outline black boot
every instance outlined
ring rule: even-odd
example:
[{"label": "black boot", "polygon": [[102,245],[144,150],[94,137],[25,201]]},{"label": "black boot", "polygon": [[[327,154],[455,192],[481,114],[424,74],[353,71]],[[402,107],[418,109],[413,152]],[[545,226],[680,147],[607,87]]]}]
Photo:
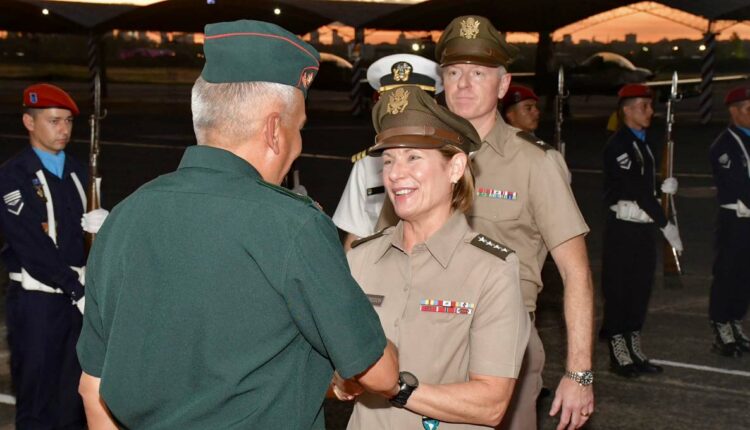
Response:
[{"label": "black boot", "polygon": [[632,359],[624,336],[619,334],[611,337],[610,338],[608,343],[610,351],[611,366],[610,367],[611,371],[626,378],[636,378],[639,374]]},{"label": "black boot", "polygon": [[735,339],[731,324],[727,322],[722,323],[712,322],[712,326],[715,334],[715,340],[713,344],[712,350],[720,355],[728,357],[740,357],[742,353]]},{"label": "black boot", "polygon": [[740,350],[746,352],[750,352],[750,339],[744,333],[742,327],[742,321],[738,320],[731,320],[730,323],[733,333],[735,341],[737,345]]},{"label": "black boot", "polygon": [[641,345],[640,332],[638,331],[634,331],[625,336],[626,338],[628,348],[636,369],[641,373],[663,373],[663,367],[657,365],[650,362],[650,361],[642,351]]}]

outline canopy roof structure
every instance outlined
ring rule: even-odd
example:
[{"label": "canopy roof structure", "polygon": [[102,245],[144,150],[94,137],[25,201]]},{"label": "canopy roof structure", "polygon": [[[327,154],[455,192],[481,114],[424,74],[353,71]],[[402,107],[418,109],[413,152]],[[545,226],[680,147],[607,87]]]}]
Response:
[{"label": "canopy roof structure", "polygon": [[[101,30],[118,29],[125,30],[203,32],[206,24],[216,22],[244,19],[260,20],[277,24],[296,34],[304,34],[331,22],[331,19],[309,10],[290,4],[282,4],[278,1],[264,0],[218,0],[214,5],[204,0],[167,0],[131,10],[102,23],[96,27]],[[281,9],[279,14],[273,13],[276,8]]]},{"label": "canopy roof structure", "polygon": [[3,0],[0,15],[0,29],[10,31],[26,31],[44,33],[71,33],[83,31],[86,27],[67,18],[53,10],[48,10],[47,14],[43,13],[44,6],[34,4],[21,0]]}]

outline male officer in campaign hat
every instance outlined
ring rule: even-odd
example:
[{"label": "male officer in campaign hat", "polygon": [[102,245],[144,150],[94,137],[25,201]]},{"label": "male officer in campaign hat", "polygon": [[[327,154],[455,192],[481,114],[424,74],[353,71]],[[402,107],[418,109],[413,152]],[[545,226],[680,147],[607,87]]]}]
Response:
[{"label": "male officer in campaign hat", "polygon": [[743,331],[742,320],[747,312],[750,301],[750,271],[747,266],[750,256],[750,155],[750,87],[742,86],[730,90],[724,99],[730,113],[731,123],[710,146],[709,156],[717,189],[717,195],[720,206],[716,224],[715,253],[710,299],[709,316],[715,335],[713,350],[723,356],[737,357],[750,350],[750,341]]},{"label": "male officer in campaign hat", "polygon": [[506,94],[502,99],[500,112],[507,123],[521,130],[534,134],[539,124],[540,112],[537,104],[539,99],[532,89],[521,85],[510,85]]},{"label": "male officer in campaign hat", "polygon": [[[511,78],[504,68],[517,53],[517,49],[509,45],[486,18],[479,16],[462,16],[453,20],[444,31],[436,47],[436,60],[440,63],[447,104],[450,110],[470,121],[483,140],[482,147],[473,154],[473,166],[476,176],[476,199],[469,216],[471,227],[479,232],[495,238],[515,250],[520,260],[521,287],[525,305],[533,319],[538,294],[542,289],[541,270],[549,249],[559,269],[565,286],[565,314],[568,336],[568,352],[566,370],[560,381],[550,413],[554,415],[562,410],[559,428],[582,426],[594,410],[592,365],[593,289],[584,237],[588,228],[578,208],[569,185],[569,172],[561,154],[531,134],[509,127],[497,111],[497,103],[507,92]],[[536,429],[536,400],[542,387],[541,375],[544,362],[544,351],[537,330],[533,328],[513,399],[500,428]],[[384,215],[378,223],[382,226],[393,224],[393,220]]]},{"label": "male officer in campaign hat", "polygon": [[23,123],[29,134],[30,146],[0,166],[0,191],[4,206],[0,211],[0,230],[6,241],[0,253],[10,277],[7,295],[7,316],[8,338],[11,355],[11,375],[16,397],[16,428],[84,428],[86,423],[77,389],[80,367],[76,358],[75,345],[81,326],[81,313],[85,304],[83,284],[85,260],[84,230],[95,233],[107,215],[106,209],[85,214],[88,176],[84,165],[65,152],[71,137],[74,118],[80,110],[68,93],[54,85],[43,83],[28,86],[23,93]]},{"label": "male officer in campaign hat", "polygon": [[[647,134],[653,115],[653,93],[649,87],[639,84],[628,84],[618,91],[618,115],[620,127],[609,139],[604,150],[604,172],[605,202],[608,214],[605,225],[602,264],[602,287],[604,299],[604,314],[601,333],[608,338],[612,371],[621,376],[631,378],[643,373],[661,373],[663,369],[650,361],[643,352],[641,345],[641,330],[644,324],[654,277],[656,260],[657,226],[675,250],[682,253],[682,244],[677,226],[667,220],[656,195],[655,160],[650,139]],[[661,187],[662,192],[673,194],[678,190],[676,178],[665,178]]]},{"label": "male officer in campaign hat", "polygon": [[[367,156],[366,149],[352,157],[354,164],[344,191],[332,219],[338,228],[348,233],[343,243],[346,250],[350,249],[352,241],[369,236],[375,232],[375,227],[385,199],[385,193],[382,176],[382,158]],[[442,85],[439,75],[439,65],[431,60],[414,54],[394,54],[382,58],[374,62],[367,70],[367,79],[371,86],[380,93],[403,86],[417,86],[429,94],[434,95],[442,92]]]},{"label": "male officer in campaign hat", "polygon": [[205,66],[192,91],[193,123],[198,145],[187,149],[178,169],[142,187],[116,207],[93,247],[87,279],[88,303],[78,349],[83,372],[80,389],[90,418],[107,422],[107,408],[118,423],[129,428],[211,429],[215,428],[324,429],[322,403],[335,368],[344,379],[354,377],[367,389],[390,397],[398,392],[398,366],[394,348],[386,339],[372,306],[350,274],[333,223],[309,198],[298,195],[278,186],[301,151],[300,131],[306,121],[304,98],[318,70],[320,57],[314,48],[275,24],[245,20],[205,26]]}]

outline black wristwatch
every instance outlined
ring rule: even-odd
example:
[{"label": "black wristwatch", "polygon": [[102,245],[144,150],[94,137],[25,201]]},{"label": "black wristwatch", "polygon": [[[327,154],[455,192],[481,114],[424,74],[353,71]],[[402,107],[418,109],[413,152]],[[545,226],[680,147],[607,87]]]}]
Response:
[{"label": "black wristwatch", "polygon": [[404,408],[412,392],[419,386],[419,382],[415,375],[409,372],[404,371],[399,373],[399,392],[393,397],[390,400],[391,405],[398,408]]}]

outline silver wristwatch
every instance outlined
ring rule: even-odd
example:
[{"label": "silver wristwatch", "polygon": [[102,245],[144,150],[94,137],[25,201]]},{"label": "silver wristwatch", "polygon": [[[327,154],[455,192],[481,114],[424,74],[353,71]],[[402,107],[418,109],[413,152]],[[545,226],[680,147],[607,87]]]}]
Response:
[{"label": "silver wristwatch", "polygon": [[571,371],[565,370],[565,376],[571,379],[579,384],[583,386],[588,386],[593,384],[594,378],[593,372],[591,370],[577,371]]}]

